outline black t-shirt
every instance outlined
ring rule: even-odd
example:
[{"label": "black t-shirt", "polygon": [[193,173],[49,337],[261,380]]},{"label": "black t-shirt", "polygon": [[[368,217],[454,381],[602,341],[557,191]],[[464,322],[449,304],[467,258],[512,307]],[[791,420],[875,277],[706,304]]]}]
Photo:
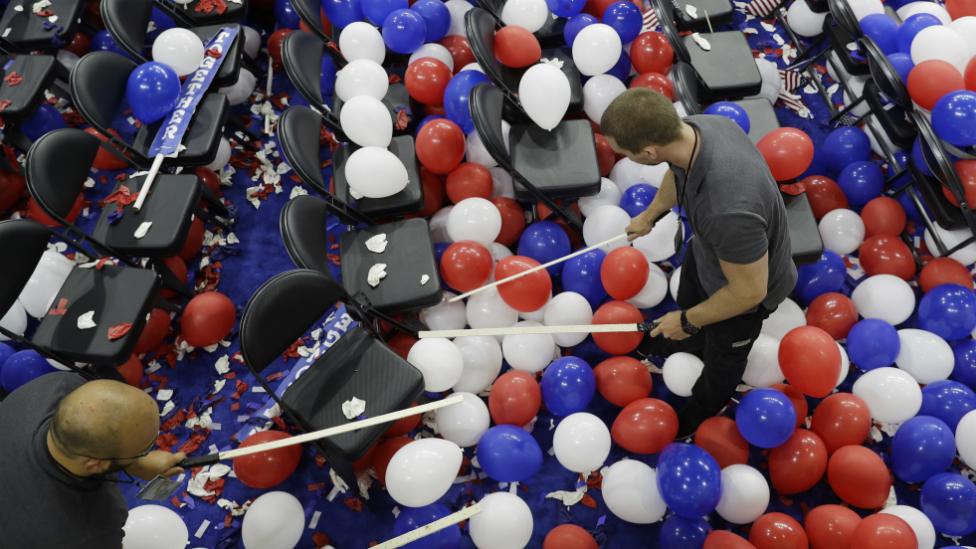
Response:
[{"label": "black t-shirt", "polygon": [[73,477],[59,468],[47,450],[46,435],[57,404],[63,397],[85,382],[80,376],[66,371],[44,375],[17,389],[0,404],[0,547],[14,549],[118,549],[122,547],[123,527],[128,513],[125,501],[114,483]]}]

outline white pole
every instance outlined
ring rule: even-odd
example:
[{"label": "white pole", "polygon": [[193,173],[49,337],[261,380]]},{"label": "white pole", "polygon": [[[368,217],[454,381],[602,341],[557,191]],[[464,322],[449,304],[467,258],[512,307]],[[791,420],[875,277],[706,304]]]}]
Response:
[{"label": "white pole", "polygon": [[401,547],[405,545],[468,519],[481,511],[480,502],[472,505],[468,506],[461,510],[396,537],[375,546],[371,549],[392,549]]},{"label": "white pole", "polygon": [[492,328],[425,331],[418,332],[418,338],[452,338],[470,336],[499,336],[533,334],[599,333],[639,332],[649,330],[650,325],[632,323],[632,324],[559,325],[553,326],[523,326]]},{"label": "white pole", "polygon": [[[269,49],[268,52],[268,70],[265,94],[265,100],[270,103],[271,102],[273,83],[273,74],[274,70],[273,68],[274,62]],[[265,114],[264,121],[264,130],[266,135],[271,135],[270,118],[267,114]]]},{"label": "white pole", "polygon": [[133,206],[135,211],[140,211],[144,202],[148,196],[151,187],[161,167],[165,157],[161,154],[157,154],[154,158],[153,162],[140,190],[136,201]]}]

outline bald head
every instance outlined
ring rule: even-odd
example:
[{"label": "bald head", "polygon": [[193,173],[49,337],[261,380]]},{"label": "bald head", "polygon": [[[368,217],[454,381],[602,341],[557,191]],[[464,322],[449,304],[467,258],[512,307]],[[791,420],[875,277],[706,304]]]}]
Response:
[{"label": "bald head", "polygon": [[145,450],[156,438],[159,427],[159,413],[155,401],[141,390],[120,382],[109,380],[95,380],[82,385],[63,398],[57,407],[52,425],[54,437],[62,450],[71,454],[95,458],[124,458],[136,455]]}]

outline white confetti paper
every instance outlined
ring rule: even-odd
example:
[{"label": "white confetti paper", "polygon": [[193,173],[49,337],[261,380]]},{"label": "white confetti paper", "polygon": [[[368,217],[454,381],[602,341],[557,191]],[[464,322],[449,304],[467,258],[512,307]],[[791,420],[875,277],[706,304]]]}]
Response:
[{"label": "white confetti paper", "polygon": [[360,399],[356,397],[352,397],[351,399],[346,401],[341,405],[342,411],[346,418],[351,420],[357,418],[365,411],[366,405],[366,401]]},{"label": "white confetti paper", "polygon": [[697,7],[694,6],[688,3],[685,7],[685,11],[690,17],[694,19],[698,17],[698,12]]},{"label": "white confetti paper", "polygon": [[171,400],[173,393],[173,389],[159,389],[157,392],[156,399],[163,402]]},{"label": "white confetti paper", "polygon": [[377,254],[381,254],[386,250],[388,243],[386,233],[380,233],[371,237],[365,241],[365,246],[369,251]]},{"label": "white confetti paper", "polygon": [[420,279],[420,283],[422,286],[427,284],[430,280],[430,276],[426,274],[422,274]]},{"label": "white confetti paper", "polygon": [[707,51],[711,51],[711,45],[709,41],[696,32],[692,34],[692,39],[702,50]]},{"label": "white confetti paper", "polygon": [[141,223],[135,231],[133,236],[137,239],[140,239],[146,236],[153,223],[154,222],[148,221]]},{"label": "white confetti paper", "polygon": [[373,288],[377,287],[380,283],[387,275],[386,268],[388,264],[382,263],[375,263],[369,270],[367,276],[367,283]]},{"label": "white confetti paper", "polygon": [[77,328],[80,330],[85,330],[93,328],[97,326],[93,319],[95,311],[91,310],[80,315],[77,319]]}]

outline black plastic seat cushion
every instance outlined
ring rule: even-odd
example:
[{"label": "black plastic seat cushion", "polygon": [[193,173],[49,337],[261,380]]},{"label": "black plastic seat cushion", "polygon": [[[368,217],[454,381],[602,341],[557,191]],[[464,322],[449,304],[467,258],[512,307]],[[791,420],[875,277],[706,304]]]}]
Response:
[{"label": "black plastic seat cushion", "polygon": [[763,98],[752,98],[739,100],[734,102],[745,110],[748,116],[750,123],[750,130],[748,134],[753,143],[757,143],[760,139],[770,132],[780,127],[780,125],[774,109],[767,99]]},{"label": "black plastic seat cushion", "polygon": [[854,75],[866,75],[870,73],[870,68],[867,63],[852,56],[852,52],[847,47],[848,44],[855,41],[857,37],[848,32],[843,26],[835,23],[830,16],[824,22],[823,29],[830,45],[831,50],[840,61],[844,70],[849,74]]},{"label": "black plastic seat cushion", "polygon": [[761,88],[761,77],[745,35],[738,31],[713,32],[701,34],[710,43],[711,48],[708,52],[698,46],[690,35],[681,39],[689,54],[690,63],[696,71],[710,96],[714,98],[734,99],[757,94]]},{"label": "black plastic seat cushion", "polygon": [[875,82],[869,79],[865,84],[863,94],[872,112],[890,141],[895,145],[901,148],[910,148],[917,135],[917,128],[910,120],[903,109],[896,105],[886,105],[886,98],[882,96],[879,88]]},{"label": "black plastic seat cushion", "polygon": [[[198,166],[209,164],[216,156],[228,110],[228,104],[225,95],[212,93],[205,96],[198,106],[181,144],[186,147],[177,158],[164,160],[164,165]],[[165,123],[166,119],[148,126],[142,126],[133,138],[132,145],[135,150],[146,156],[160,126]]]},{"label": "black plastic seat cushion", "polygon": [[[28,55],[17,55],[12,61],[10,65],[0,76],[0,100],[5,106],[0,113],[4,120],[15,123],[30,116],[43,99],[43,92],[53,81],[55,77],[56,59],[51,55]],[[5,78],[14,73],[20,75],[21,79],[17,85],[11,85]]]},{"label": "black plastic seat cushion", "polygon": [[[49,24],[49,18],[35,15],[32,9],[33,1],[28,0],[22,1],[9,1],[0,21],[0,33],[3,39],[27,50],[55,51],[68,42],[74,34],[77,23],[85,7],[84,0],[50,0],[51,4],[47,9],[58,18],[53,24]],[[23,6],[22,11],[14,10],[15,6]]]},{"label": "black plastic seat cushion", "polygon": [[[591,124],[584,120],[566,120],[551,131],[546,131],[531,123],[512,125],[509,136],[510,144],[510,157],[514,170],[548,196],[556,198],[570,198],[593,195],[599,192],[601,180]],[[519,200],[534,201],[534,197],[523,186],[515,183],[516,196]]]},{"label": "black plastic seat cushion", "polygon": [[785,203],[790,236],[792,257],[797,264],[804,264],[816,262],[821,256],[823,249],[823,244],[819,230],[818,225],[806,194],[788,195],[784,193],[783,198]]},{"label": "black plastic seat cushion", "polygon": [[388,149],[396,155],[407,169],[408,177],[407,186],[397,194],[384,198],[363,198],[355,201],[350,194],[348,183],[343,170],[344,163],[358,147],[350,143],[343,144],[333,152],[333,177],[334,185],[333,194],[339,200],[348,204],[355,204],[356,209],[370,217],[396,216],[417,211],[423,206],[423,194],[418,163],[415,153],[415,145],[413,136],[395,136]]}]

